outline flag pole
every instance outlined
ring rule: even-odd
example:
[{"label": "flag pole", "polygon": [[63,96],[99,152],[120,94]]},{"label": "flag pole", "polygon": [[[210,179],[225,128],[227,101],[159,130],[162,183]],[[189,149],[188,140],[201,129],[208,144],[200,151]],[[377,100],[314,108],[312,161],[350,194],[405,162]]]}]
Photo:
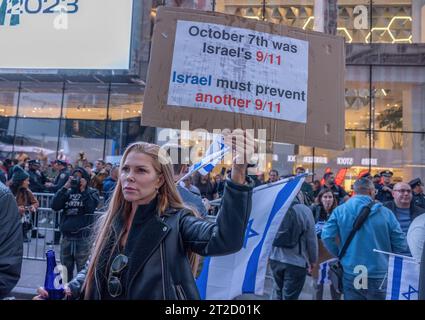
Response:
[{"label": "flag pole", "polygon": [[176,182],[176,184],[180,184],[179,183],[200,170],[211,163],[211,161],[217,160],[218,159],[224,156],[230,149],[229,147],[226,148],[211,155],[203,159],[202,159],[205,163],[194,170],[187,173],[181,178]]},{"label": "flag pole", "polygon": [[413,262],[414,262],[418,263],[415,258],[409,256],[398,254],[393,253],[380,250],[376,249],[373,249],[374,252],[380,253],[392,256],[400,257],[404,259],[411,260]]}]

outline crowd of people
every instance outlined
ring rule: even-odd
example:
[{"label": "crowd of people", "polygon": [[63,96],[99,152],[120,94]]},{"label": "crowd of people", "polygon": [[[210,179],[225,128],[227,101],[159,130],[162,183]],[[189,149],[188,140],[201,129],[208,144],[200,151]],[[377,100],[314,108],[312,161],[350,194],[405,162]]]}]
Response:
[{"label": "crowd of people", "polygon": [[[393,184],[391,180],[393,172],[386,170],[374,176],[369,173],[364,174],[355,181],[351,198],[343,188],[335,183],[335,175],[331,172],[326,173],[323,178],[324,183],[315,180],[311,186],[306,181],[292,206],[302,230],[297,246],[274,246],[270,258],[274,281],[274,297],[278,299],[298,299],[308,274],[313,277],[315,299],[322,300],[325,280],[319,272],[319,266],[338,257],[343,268],[342,290],[330,281],[330,291],[332,299],[339,300],[343,292],[345,300],[384,300],[386,296],[388,261],[387,255],[373,251],[376,250],[408,256],[412,256],[418,261],[422,260],[425,236],[425,197],[421,178],[416,178],[408,182],[398,182]],[[371,209],[368,216],[354,233],[356,237],[348,239],[361,212],[369,204]],[[359,275],[358,266],[365,266],[367,274],[360,289],[354,286],[354,279]],[[270,182],[276,181],[279,175],[275,169],[269,173]],[[341,257],[341,251],[347,241],[345,254]],[[297,173],[302,173],[304,168],[297,168]],[[284,228],[284,220],[280,228]],[[322,273],[326,270],[320,269]]]},{"label": "crowd of people", "polygon": [[[59,158],[50,164],[28,159],[22,161],[6,159],[0,164],[0,179],[3,184],[0,196],[11,194],[17,203],[20,225],[24,242],[30,241],[30,237],[44,236],[33,230],[33,226],[38,224],[35,213],[40,205],[33,193],[54,193],[51,209],[62,212],[60,223],[60,259],[68,272],[67,279],[71,280],[67,295],[74,297],[81,293],[84,285],[86,298],[101,298],[114,299],[122,295],[121,282],[96,284],[104,287],[101,292],[93,292],[94,275],[98,270],[92,265],[86,265],[92,248],[94,234],[104,242],[112,230],[119,229],[119,239],[113,238],[113,248],[107,248],[102,245],[95,248],[95,264],[106,263],[111,269],[114,263],[125,264],[129,261],[105,261],[105,254],[118,257],[131,255],[138,236],[131,232],[132,223],[142,223],[150,214],[136,215],[141,206],[149,213],[159,206],[165,215],[167,205],[181,209],[181,201],[200,216],[215,215],[219,212],[236,210],[235,199],[238,187],[228,185],[234,176],[239,178],[240,172],[235,173],[234,168],[215,174],[213,178],[197,174],[181,179],[188,170],[186,165],[174,165],[172,172],[161,164],[159,168],[152,150],[156,149],[147,144],[132,145],[124,156],[123,169],[99,158],[94,165],[86,160],[71,164]],[[341,257],[344,273],[343,282],[344,292],[331,283],[330,290],[332,299],[339,300],[343,294],[345,299],[384,299],[388,259],[381,254],[371,252],[375,249],[407,255],[421,260],[425,235],[425,198],[421,178],[416,178],[408,182],[392,183],[392,172],[387,170],[373,176],[369,172],[357,179],[349,192],[335,182],[335,175],[331,172],[324,173],[322,181],[304,182],[290,209],[298,228],[302,231],[296,240],[297,245],[273,245],[269,264],[274,280],[272,299],[298,299],[308,274],[313,277],[314,299],[321,300],[326,286],[322,280],[319,268],[321,264],[339,255],[341,249],[362,209],[373,201],[370,214],[347,249],[345,256]],[[140,172],[130,174],[137,163],[152,163],[152,168],[143,168],[146,172],[152,170],[162,177],[153,188],[148,201],[142,202],[134,200],[137,205],[125,209],[122,205],[123,199],[138,197],[138,187],[144,188],[147,182],[137,176]],[[266,180],[264,173],[245,177],[252,187],[276,182],[294,175],[278,176],[278,170],[271,169]],[[188,234],[202,230],[189,227],[185,234],[191,240],[190,250],[204,254],[216,253],[214,245],[209,250],[195,242],[196,237],[207,237],[209,241],[215,231],[205,234]],[[368,288],[360,290],[353,287],[353,280],[356,276],[355,267],[362,264],[367,267]],[[197,294],[186,273],[182,280],[190,297],[196,298]],[[166,297],[179,298],[182,293],[159,292],[155,291],[154,298]],[[140,295],[150,295],[141,287],[137,287],[128,298]],[[226,199],[226,190],[228,199],[219,206],[211,206],[209,202],[221,198]],[[116,217],[124,214],[122,221],[105,221],[105,217]],[[101,220],[106,233],[92,228]],[[305,173],[305,169],[300,167],[295,170],[295,175]],[[100,219],[96,214],[99,210],[107,213]],[[250,205],[241,203],[241,207],[249,211]],[[121,179],[123,175],[132,175],[128,180]],[[135,276],[133,269],[126,277]],[[169,199],[165,203],[157,203],[165,198]],[[113,192],[118,187],[124,189],[119,192]],[[202,226],[208,229],[216,224]],[[109,282],[111,274],[103,280]],[[233,198],[229,198],[229,192],[233,192]],[[55,242],[59,244],[59,237],[55,237]],[[187,271],[183,263],[180,268]],[[123,250],[128,241],[127,251]]]}]

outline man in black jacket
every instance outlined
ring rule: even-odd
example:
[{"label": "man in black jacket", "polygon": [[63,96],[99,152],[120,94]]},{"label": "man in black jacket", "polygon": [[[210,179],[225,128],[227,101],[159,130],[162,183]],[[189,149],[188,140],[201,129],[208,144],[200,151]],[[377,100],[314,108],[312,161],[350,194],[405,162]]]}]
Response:
[{"label": "man in black jacket", "polygon": [[58,172],[58,174],[55,179],[54,183],[46,183],[47,190],[50,192],[56,192],[62,188],[68,180],[70,176],[69,170],[67,169],[67,165],[66,161],[60,160],[56,160],[54,163],[55,168]]},{"label": "man in black jacket", "polygon": [[400,224],[402,230],[406,235],[411,222],[418,216],[424,213],[425,209],[423,209],[415,205],[412,200],[412,191],[410,186],[406,183],[401,182],[394,185],[393,190],[393,194],[394,200],[383,204],[392,211],[395,215]]},{"label": "man in black jacket", "polygon": [[30,179],[29,189],[33,192],[38,193],[48,192],[46,187],[45,184],[47,180],[43,173],[41,172],[40,171],[40,162],[37,160],[31,160],[28,162],[29,168],[28,172]]},{"label": "man in black jacket", "polygon": [[95,211],[99,202],[99,196],[98,191],[87,186],[90,179],[88,173],[82,167],[77,167],[72,173],[72,175],[66,183],[55,195],[52,201],[52,210],[63,210],[61,218],[60,229],[62,234],[61,247],[61,262],[67,269],[68,279],[72,279],[75,263],[78,272],[83,268],[88,258],[90,246],[91,228],[95,220]]},{"label": "man in black jacket", "polygon": [[0,183],[0,299],[1,299],[7,296],[19,280],[21,271],[23,250],[23,238],[22,227],[19,217],[17,205],[14,196],[6,186],[2,183]]}]

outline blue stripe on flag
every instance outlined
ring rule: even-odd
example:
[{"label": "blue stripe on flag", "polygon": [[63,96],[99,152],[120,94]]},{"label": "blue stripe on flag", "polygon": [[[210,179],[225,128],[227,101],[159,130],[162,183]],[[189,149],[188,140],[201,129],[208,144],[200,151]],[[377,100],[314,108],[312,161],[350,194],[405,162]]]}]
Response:
[{"label": "blue stripe on flag", "polygon": [[255,293],[255,286],[257,270],[259,259],[264,241],[266,237],[269,228],[274,218],[277,213],[282,207],[290,196],[293,191],[296,187],[300,179],[301,178],[294,178],[287,183],[278,194],[274,203],[272,210],[270,214],[264,231],[262,235],[262,238],[257,246],[254,250],[248,262],[242,287],[242,293]]},{"label": "blue stripe on flag", "polygon": [[203,267],[201,272],[199,276],[196,280],[196,284],[198,288],[198,290],[200,294],[200,298],[203,300],[207,299],[206,298],[206,294],[208,279],[209,268],[211,257],[206,257],[203,262]]},{"label": "blue stripe on flag", "polygon": [[327,277],[327,275],[328,263],[326,262],[321,265],[321,271],[320,269],[321,273],[320,280],[319,284],[324,284]]},{"label": "blue stripe on flag", "polygon": [[215,165],[211,164],[209,164],[207,165],[203,168],[199,170],[199,173],[202,175],[206,175],[212,171],[214,169]]},{"label": "blue stripe on flag", "polygon": [[403,264],[403,259],[400,257],[395,256],[394,259],[393,277],[392,282],[391,300],[399,300],[401,281],[402,270]]}]

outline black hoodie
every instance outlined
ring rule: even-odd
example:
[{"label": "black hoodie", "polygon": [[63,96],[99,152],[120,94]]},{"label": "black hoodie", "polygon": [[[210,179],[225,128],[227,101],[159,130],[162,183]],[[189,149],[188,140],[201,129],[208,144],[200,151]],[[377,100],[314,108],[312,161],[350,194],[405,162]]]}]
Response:
[{"label": "black hoodie", "polygon": [[[79,190],[68,189],[63,187],[56,193],[52,201],[52,209],[58,211],[63,210],[61,218],[60,229],[63,235],[68,238],[80,238],[89,236],[91,232],[91,227],[95,220],[95,211],[99,203],[99,195],[97,190],[89,187],[88,188],[88,183],[86,188],[83,193]],[[76,168],[73,172],[73,174],[80,171],[89,184],[89,176],[83,168]]]}]

